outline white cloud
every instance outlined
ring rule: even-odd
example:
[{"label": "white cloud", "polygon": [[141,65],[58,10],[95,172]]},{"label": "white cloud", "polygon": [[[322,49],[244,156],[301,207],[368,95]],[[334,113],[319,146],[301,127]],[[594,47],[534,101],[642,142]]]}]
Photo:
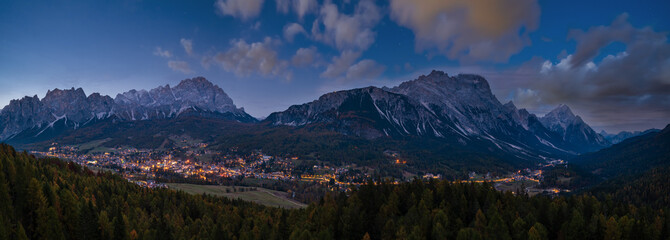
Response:
[{"label": "white cloud", "polygon": [[307,35],[307,33],[303,27],[299,24],[295,23],[290,23],[285,26],[283,30],[283,34],[285,39],[290,42],[293,42],[295,35],[302,33],[303,34]]},{"label": "white cloud", "polygon": [[504,62],[508,60],[510,56],[517,53],[531,42],[526,35],[537,28],[539,21],[540,9],[536,0],[390,0],[391,18],[400,25],[413,30],[415,37],[416,50],[420,52],[436,48],[437,51],[451,59],[474,61],[485,61]]},{"label": "white cloud", "polygon": [[300,20],[308,13],[315,12],[318,8],[318,2],[315,0],[276,0],[277,10],[285,14],[289,12],[292,9],[298,16]]},{"label": "white cloud", "polygon": [[184,61],[170,61],[169,60],[168,65],[171,69],[175,71],[179,71],[185,74],[192,73],[192,72],[188,63]]},{"label": "white cloud", "polygon": [[208,70],[212,63],[213,59],[211,56],[203,56],[201,60],[201,65],[207,70]]},{"label": "white cloud", "polygon": [[300,48],[297,50],[295,55],[293,56],[291,61],[294,66],[299,66],[297,67],[312,65],[316,64],[319,57],[319,53],[317,51],[316,47],[312,46],[313,47],[305,48]]},{"label": "white cloud", "polygon": [[361,52],[347,51],[343,51],[340,56],[336,56],[332,58],[332,63],[328,65],[326,70],[321,74],[321,77],[334,78],[338,77],[345,73],[354,62],[361,56]]},{"label": "white cloud", "polygon": [[259,73],[263,75],[281,75],[286,74],[287,78],[291,74],[286,71],[289,65],[288,61],[278,59],[277,52],[272,48],[279,44],[279,40],[274,40],[271,38],[267,37],[261,42],[248,43],[244,40],[240,39],[231,41],[232,46],[228,51],[219,53],[214,56],[214,60],[221,65],[224,70],[229,71],[241,76],[246,76],[255,73]]},{"label": "white cloud", "polygon": [[154,55],[166,58],[169,58],[173,55],[167,50],[162,50],[162,48],[160,47],[156,47],[153,53]]},{"label": "white cloud", "polygon": [[189,56],[193,55],[193,44],[191,39],[186,39],[182,38],[180,41],[180,42],[183,47],[185,51]]},{"label": "white cloud", "polygon": [[224,15],[229,15],[243,20],[247,20],[258,16],[260,12],[263,5],[264,0],[218,0],[215,2],[215,6],[218,12]]},{"label": "white cloud", "polygon": [[312,35],[314,39],[334,46],[341,51],[346,50],[356,50],[360,51],[368,49],[375,40],[376,33],[371,29],[375,27],[381,18],[381,14],[379,9],[373,1],[363,0],[357,5],[353,14],[349,15],[339,12],[337,5],[330,3],[325,3],[321,8],[319,18],[314,21],[312,27]]},{"label": "white cloud", "polygon": [[332,63],[328,65],[325,71],[321,75],[321,77],[332,78],[340,78],[344,75],[344,79],[351,80],[368,79],[376,77],[385,71],[385,67],[370,59],[366,59],[356,62],[357,59],[361,56],[361,52],[345,51],[339,56],[332,57]]},{"label": "white cloud", "polygon": [[384,66],[377,63],[373,60],[365,59],[353,65],[347,70],[346,77],[348,79],[354,80],[361,79],[370,79],[374,78],[378,76],[385,71],[386,68]]},{"label": "white cloud", "polygon": [[537,109],[543,106],[542,101],[541,103],[541,98],[538,94],[538,92],[532,89],[524,88],[517,88],[514,94],[514,96],[513,100],[516,106],[521,106],[524,108]]}]

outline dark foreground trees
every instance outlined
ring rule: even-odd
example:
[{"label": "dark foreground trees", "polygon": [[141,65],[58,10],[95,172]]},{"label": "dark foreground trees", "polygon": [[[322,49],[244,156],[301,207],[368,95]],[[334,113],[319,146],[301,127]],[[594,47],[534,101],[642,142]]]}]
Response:
[{"label": "dark foreground trees", "polygon": [[[201,195],[191,195],[166,189],[151,189],[141,188],[115,175],[107,173],[96,174],[75,164],[55,159],[37,159],[25,153],[17,152],[8,145],[0,144],[0,239],[668,239],[670,225],[667,206],[652,208],[645,205],[633,205],[620,199],[624,192],[617,192],[616,198],[606,194],[599,198],[589,195],[552,198],[519,196],[496,191],[488,184],[453,183],[434,181],[428,182],[416,181],[400,185],[386,184],[363,186],[353,192],[332,194],[304,209],[288,210],[261,206],[253,203]],[[667,188],[652,188],[664,192],[656,195],[668,196]]]}]

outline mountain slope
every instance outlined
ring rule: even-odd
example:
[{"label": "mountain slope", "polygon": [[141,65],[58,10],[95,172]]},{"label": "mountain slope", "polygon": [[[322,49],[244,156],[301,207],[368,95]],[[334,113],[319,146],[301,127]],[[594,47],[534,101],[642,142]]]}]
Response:
[{"label": "mountain slope", "polygon": [[670,124],[659,132],[654,132],[625,140],[622,142],[596,152],[585,154],[577,157],[569,162],[575,164],[604,178],[610,178],[622,175],[634,174],[643,172],[655,167],[670,165]]},{"label": "mountain slope", "polygon": [[487,141],[486,147],[491,146],[518,158],[538,160],[550,156],[563,156],[583,152],[583,149],[567,142],[560,135],[545,128],[538,118],[523,109],[519,110],[511,102],[503,106],[492,93],[487,81],[482,76],[463,74],[452,77],[441,71],[432,71],[428,76],[424,75],[393,88],[381,88],[372,87],[348,90],[329,93],[310,103],[292,106],[285,111],[272,114],[262,122],[276,126],[283,125],[297,127],[307,127],[313,124],[322,124],[329,129],[346,135],[359,136],[369,139],[384,137],[394,137],[410,136],[442,139],[446,142],[459,142],[462,146],[477,145]]},{"label": "mountain slope", "polygon": [[368,87],[331,93],[321,96],[318,100],[305,104],[292,106],[284,112],[273,113],[264,120],[274,125],[302,126],[317,123],[323,123],[329,126],[332,130],[347,134],[365,137],[371,139],[384,136],[424,135],[438,137],[447,135],[452,136],[457,134],[453,130],[441,128],[444,123],[445,119],[441,119],[427,109],[415,106],[418,104],[404,95],[392,93],[375,87]]}]

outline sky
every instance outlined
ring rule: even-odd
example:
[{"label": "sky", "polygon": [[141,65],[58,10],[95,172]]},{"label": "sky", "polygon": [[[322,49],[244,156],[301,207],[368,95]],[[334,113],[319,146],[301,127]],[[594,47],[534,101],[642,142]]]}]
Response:
[{"label": "sky", "polygon": [[597,131],[615,132],[665,127],[670,121],[670,14],[670,1],[662,0],[621,1],[547,0],[444,0],[330,1],[312,0],[92,1],[58,0],[52,1],[0,0],[0,105],[4,106],[12,99],[36,95],[42,98],[48,89],[82,87],[88,95],[95,92],[112,96],[133,89],[148,89],[167,84],[174,86],[187,77],[203,76],[224,89],[237,105],[253,116],[261,118],[294,105],[311,101],[328,92],[367,86],[394,86],[436,69],[455,75],[459,73],[476,73],[488,79],[493,92],[501,102],[513,101],[516,106],[541,116],[560,104],[566,104]]}]

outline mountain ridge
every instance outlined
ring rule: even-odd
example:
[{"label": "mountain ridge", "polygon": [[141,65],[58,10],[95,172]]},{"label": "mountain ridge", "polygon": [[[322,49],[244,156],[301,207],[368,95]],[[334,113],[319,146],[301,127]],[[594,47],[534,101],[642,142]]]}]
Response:
[{"label": "mountain ridge", "polygon": [[[367,87],[328,93],[309,103],[291,106],[285,111],[273,113],[262,121],[268,124],[301,127],[316,123],[327,124],[329,129],[345,134],[357,135],[372,139],[382,137],[405,136],[409,135],[455,139],[463,145],[476,140],[487,140],[501,150],[514,152],[520,157],[562,154],[576,154],[592,150],[569,142],[565,135],[566,129],[561,132],[547,128],[540,118],[524,109],[517,109],[511,101],[504,105],[493,95],[486,79],[476,74],[460,74],[452,77],[441,71],[434,71],[427,75],[421,75],[416,79],[404,82],[392,88]],[[567,106],[562,106],[570,118],[561,121],[573,122],[575,117],[579,119],[578,124],[563,124],[572,128],[585,130],[590,135],[584,141],[603,138],[594,132],[579,118],[574,116]],[[592,149],[608,146],[606,141]]]},{"label": "mountain ridge", "polygon": [[[486,79],[476,74],[460,74],[451,76],[444,72],[434,70],[429,74],[402,83],[392,88],[369,87],[337,91],[325,94],[311,102],[291,106],[284,111],[274,112],[259,123],[264,126],[274,127],[283,126],[321,131],[325,130],[373,141],[386,138],[430,138],[436,141],[463,146],[488,152],[500,151],[520,159],[539,161],[548,157],[562,157],[600,149],[608,144],[565,105],[561,105],[550,114],[540,117],[516,107],[512,101],[503,104],[494,96]],[[133,121],[174,118],[184,113],[197,117],[225,119],[248,123],[260,122],[235,106],[232,100],[223,90],[203,77],[184,79],[174,87],[167,84],[148,90],[131,90],[117,94],[115,98],[95,93],[86,96],[83,89],[50,90],[42,101],[36,96],[12,101],[0,114],[1,139],[7,140],[16,137],[15,141],[28,142],[70,132],[52,128],[56,126],[73,129],[114,117],[114,121]],[[573,138],[581,133],[584,138]]]},{"label": "mountain ridge", "polygon": [[[120,119],[130,121],[163,118],[173,118],[188,109],[199,111],[206,115],[210,113],[232,113],[227,118],[242,122],[256,122],[257,120],[245,112],[243,108],[237,108],[230,97],[219,87],[210,82],[203,77],[197,77],[183,80],[173,89],[168,85],[160,86],[149,91],[133,89],[117,95],[114,99],[109,96],[93,93],[87,96],[82,88],[58,89],[48,90],[44,98],[40,100],[37,95],[11,101],[0,113],[0,140],[8,140],[26,130],[34,128],[44,128],[36,136],[61,119],[65,119],[65,126],[77,128],[94,120],[116,116]],[[67,121],[71,122],[68,126]]]}]

